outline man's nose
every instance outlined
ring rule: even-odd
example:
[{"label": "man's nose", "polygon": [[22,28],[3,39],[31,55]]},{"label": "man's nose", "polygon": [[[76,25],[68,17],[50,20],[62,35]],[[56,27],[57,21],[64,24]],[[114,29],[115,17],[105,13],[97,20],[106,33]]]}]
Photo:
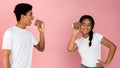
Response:
[{"label": "man's nose", "polygon": [[35,17],[32,17],[32,21],[34,18]]}]

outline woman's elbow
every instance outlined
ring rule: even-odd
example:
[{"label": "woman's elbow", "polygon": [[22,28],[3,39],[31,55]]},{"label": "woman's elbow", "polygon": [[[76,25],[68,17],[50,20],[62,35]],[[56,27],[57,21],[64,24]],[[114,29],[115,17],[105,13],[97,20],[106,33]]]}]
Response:
[{"label": "woman's elbow", "polygon": [[115,51],[118,50],[116,49],[118,48],[114,45],[109,48]]},{"label": "woman's elbow", "polygon": [[114,46],[114,50],[116,51],[117,50],[117,46]]},{"label": "woman's elbow", "polygon": [[67,48],[68,53],[69,52],[73,52],[74,50],[71,48]]}]

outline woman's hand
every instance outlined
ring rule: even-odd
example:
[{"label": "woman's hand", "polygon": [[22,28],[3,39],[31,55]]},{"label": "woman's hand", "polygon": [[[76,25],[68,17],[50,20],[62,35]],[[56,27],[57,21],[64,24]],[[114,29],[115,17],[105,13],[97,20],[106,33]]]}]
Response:
[{"label": "woman's hand", "polygon": [[98,60],[99,62],[98,61],[97,66],[101,66],[105,68],[109,65],[108,63],[101,61],[103,60]]},{"label": "woman's hand", "polygon": [[73,32],[74,35],[77,35],[80,31],[80,29],[74,29]]},{"label": "woman's hand", "polygon": [[73,34],[75,34],[75,35],[79,33],[80,32],[80,28],[81,26],[80,22],[75,22],[77,23],[73,23],[73,30],[74,28]]}]

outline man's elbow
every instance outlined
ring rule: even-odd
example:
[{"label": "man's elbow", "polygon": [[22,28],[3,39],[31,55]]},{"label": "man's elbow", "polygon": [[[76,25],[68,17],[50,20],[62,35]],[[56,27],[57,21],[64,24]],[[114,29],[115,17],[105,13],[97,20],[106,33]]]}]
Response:
[{"label": "man's elbow", "polygon": [[38,49],[40,53],[41,52],[44,52],[44,47]]},{"label": "man's elbow", "polygon": [[44,52],[44,48],[39,50],[40,52]]}]

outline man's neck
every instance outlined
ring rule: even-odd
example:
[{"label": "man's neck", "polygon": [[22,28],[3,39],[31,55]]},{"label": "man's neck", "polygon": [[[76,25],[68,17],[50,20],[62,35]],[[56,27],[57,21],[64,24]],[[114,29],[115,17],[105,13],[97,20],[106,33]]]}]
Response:
[{"label": "man's neck", "polygon": [[22,29],[26,29],[26,25],[24,24],[22,23],[24,22],[19,22],[15,25],[18,27]]}]

